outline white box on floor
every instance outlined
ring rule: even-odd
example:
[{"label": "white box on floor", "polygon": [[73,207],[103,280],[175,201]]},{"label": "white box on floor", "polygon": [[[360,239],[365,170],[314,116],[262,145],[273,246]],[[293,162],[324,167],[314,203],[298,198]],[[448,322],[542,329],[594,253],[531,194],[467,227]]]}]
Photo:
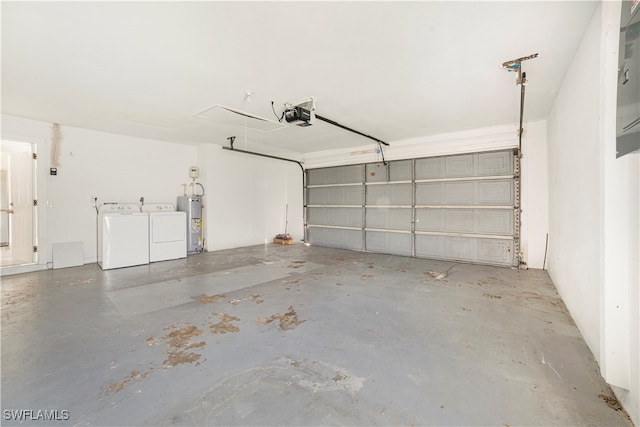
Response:
[{"label": "white box on floor", "polygon": [[84,265],[84,255],[83,242],[65,242],[63,243],[54,243],[52,246],[52,254],[53,268],[56,269]]}]

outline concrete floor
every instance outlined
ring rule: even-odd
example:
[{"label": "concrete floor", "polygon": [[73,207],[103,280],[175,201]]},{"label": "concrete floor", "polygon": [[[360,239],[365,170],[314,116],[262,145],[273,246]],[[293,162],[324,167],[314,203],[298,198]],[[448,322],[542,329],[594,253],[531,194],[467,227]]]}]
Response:
[{"label": "concrete floor", "polygon": [[[95,265],[2,277],[2,425],[565,425],[631,426],[624,412],[615,409],[616,401],[545,271],[525,271],[311,247],[266,245],[196,255],[185,259],[103,272]],[[39,410],[54,410],[60,421],[33,421]],[[34,410],[22,424],[11,410]]]}]

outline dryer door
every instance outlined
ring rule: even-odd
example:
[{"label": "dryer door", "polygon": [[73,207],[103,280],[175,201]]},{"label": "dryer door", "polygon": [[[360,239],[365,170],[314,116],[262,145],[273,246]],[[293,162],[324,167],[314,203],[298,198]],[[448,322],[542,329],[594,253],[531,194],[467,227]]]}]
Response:
[{"label": "dryer door", "polygon": [[150,213],[150,241],[149,245],[150,255],[150,261],[152,262],[186,257],[186,212],[168,212],[166,213]]}]

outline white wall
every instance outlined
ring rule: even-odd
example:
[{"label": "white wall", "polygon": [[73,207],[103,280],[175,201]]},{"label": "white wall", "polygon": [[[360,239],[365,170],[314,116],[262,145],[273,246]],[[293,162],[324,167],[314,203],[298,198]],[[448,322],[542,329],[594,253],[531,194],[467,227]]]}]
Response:
[{"label": "white wall", "polygon": [[547,121],[525,123],[522,145],[521,172],[521,223],[521,244],[522,260],[527,263],[528,268],[542,269],[544,264],[548,229],[548,192],[547,169]]},{"label": "white wall", "polygon": [[599,102],[599,61],[600,31],[599,14],[596,13],[568,72],[548,120],[549,213],[549,240],[548,269],[552,278],[592,352],[597,355],[600,350],[600,323],[599,318],[600,302],[600,199]]},{"label": "white wall", "polygon": [[[521,172],[522,170],[521,193],[522,210],[521,245],[522,260],[530,268],[543,268],[546,237],[548,231],[547,216],[547,148],[546,121],[524,123],[525,130],[522,143]],[[504,125],[436,135],[391,142],[390,147],[384,147],[385,160],[395,160],[496,150],[518,147],[517,124]],[[377,151],[375,143],[369,145],[347,150],[335,150],[306,154],[303,159],[306,168],[313,168],[382,161],[382,157]],[[514,99],[519,100],[520,92],[514,85]]]},{"label": "white wall", "polygon": [[618,397],[636,424],[640,423],[640,343],[638,242],[640,238],[639,193],[640,157],[637,153],[615,160],[615,117],[618,43],[620,4],[616,2],[602,2],[595,13],[560,90],[548,120],[549,214],[549,272],[571,314],[598,362],[605,380],[611,384]]},{"label": "white wall", "polygon": [[204,170],[203,181],[206,185],[205,214],[206,246],[209,251],[214,250],[270,243],[276,235],[285,232],[286,214],[288,204],[288,233],[298,242],[303,239],[303,219],[302,206],[303,194],[302,171],[299,165],[295,163],[224,150],[219,145],[204,145],[199,148],[200,168]]},{"label": "white wall", "polygon": [[145,198],[145,203],[156,202],[169,202],[175,205],[177,196],[182,194],[181,184],[188,181],[188,167],[197,164],[197,147],[151,140],[70,127],[62,125],[62,138],[57,176],[49,176],[51,154],[51,124],[2,114],[2,138],[36,143],[39,156],[38,164],[39,231],[40,263],[48,263],[52,261],[51,247],[53,243],[77,241],[83,241],[85,262],[96,262],[96,212],[90,203],[90,195],[98,195],[98,204],[106,202],[124,202],[137,203],[141,196]]},{"label": "white wall", "polygon": [[615,115],[617,92],[618,41],[621,4],[606,2],[602,4],[601,54],[600,69],[602,81],[600,95],[600,148],[602,171],[602,227],[603,231],[602,248],[604,257],[601,272],[601,358],[600,362],[604,376],[612,384],[614,391],[637,425],[640,424],[640,267],[639,259],[640,227],[640,153],[635,153],[616,160],[616,143],[615,139],[616,119]]},{"label": "white wall", "polygon": [[145,198],[145,203],[160,202],[176,203],[176,197],[183,194],[182,184],[190,182],[188,172],[189,166],[198,165],[201,170],[200,182],[206,187],[205,210],[206,249],[212,250],[269,243],[278,234],[285,232],[286,212],[288,204],[288,232],[299,242],[303,237],[302,196],[302,171],[298,164],[222,150],[220,146],[212,144],[197,146],[164,142],[70,127],[62,125],[62,138],[57,176],[50,176],[51,156],[51,123],[42,122],[2,114],[2,138],[35,143],[39,154],[38,165],[38,196],[40,203],[38,214],[38,229],[41,264],[52,263],[52,243],[83,241],[85,263],[96,262],[96,212],[90,202],[90,196],[97,195],[99,204],[106,202],[139,203],[140,196]]}]

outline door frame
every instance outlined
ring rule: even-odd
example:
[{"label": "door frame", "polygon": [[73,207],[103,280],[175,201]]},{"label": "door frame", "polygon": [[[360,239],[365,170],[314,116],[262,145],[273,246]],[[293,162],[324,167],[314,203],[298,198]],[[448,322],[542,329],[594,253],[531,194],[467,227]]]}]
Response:
[{"label": "door frame", "polygon": [[[30,271],[32,266],[37,265],[40,259],[39,255],[38,222],[39,217],[38,212],[38,161],[37,144],[33,142],[12,138],[7,138],[3,137],[1,140],[2,145],[7,143],[28,145],[31,158],[33,163],[31,163],[30,185],[32,198],[34,202],[31,208],[31,228],[32,232],[31,243],[33,250],[31,253],[31,260],[27,262],[17,263],[11,263],[4,265],[0,265],[0,275],[10,274],[22,272],[26,267]],[[11,181],[13,173],[9,172],[9,181]],[[13,219],[10,223],[10,227],[13,228]],[[12,229],[10,233],[14,232]]]}]

